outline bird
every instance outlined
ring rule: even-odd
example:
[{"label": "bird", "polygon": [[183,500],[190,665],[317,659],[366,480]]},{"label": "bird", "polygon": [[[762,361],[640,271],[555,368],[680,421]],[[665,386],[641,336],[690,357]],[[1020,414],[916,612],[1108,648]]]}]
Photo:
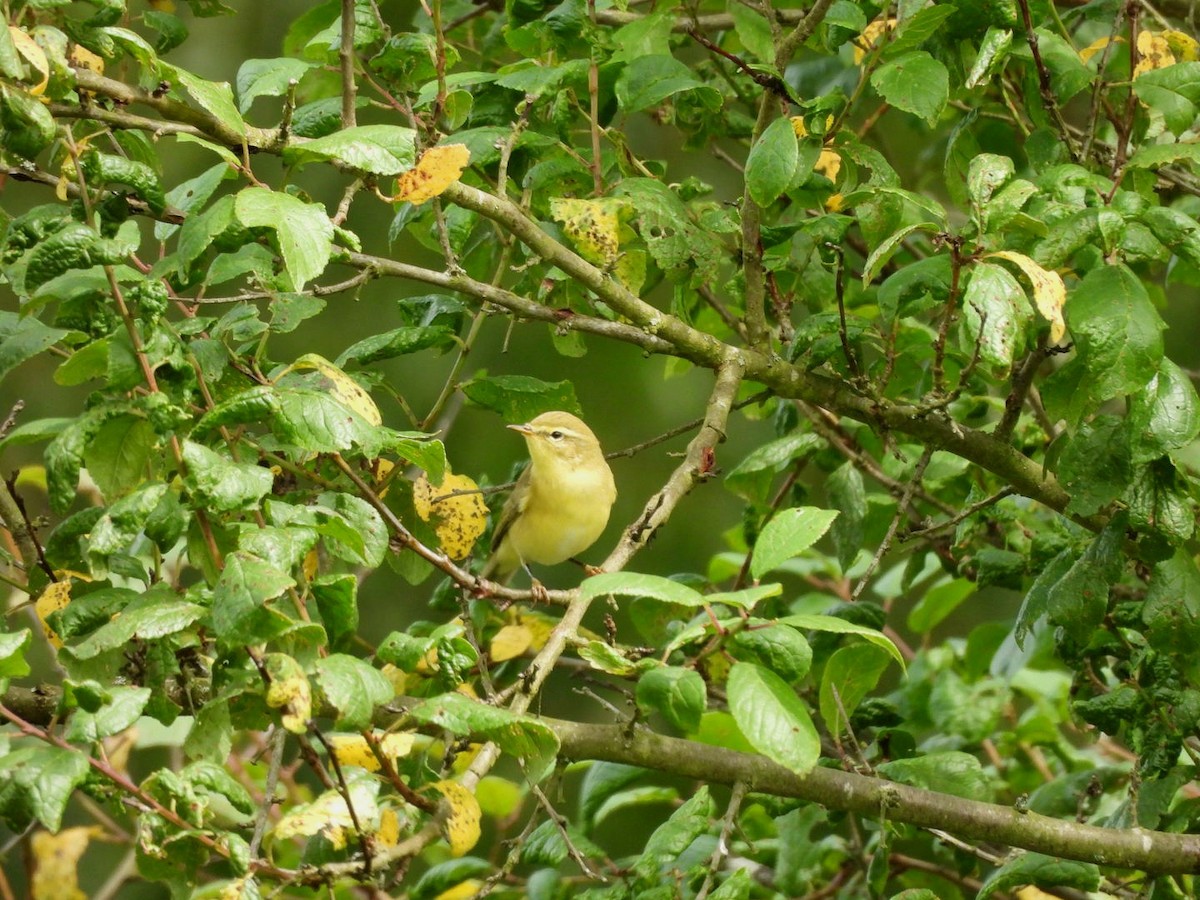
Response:
[{"label": "bird", "polygon": [[518,568],[524,568],[532,580],[535,593],[545,591],[527,567],[531,563],[551,566],[572,558],[590,547],[604,531],[617,495],[614,478],[595,435],[581,419],[565,411],[549,411],[526,423],[506,426],[524,436],[531,459],[501,510],[492,538],[491,553],[480,574],[483,579],[506,583]]}]

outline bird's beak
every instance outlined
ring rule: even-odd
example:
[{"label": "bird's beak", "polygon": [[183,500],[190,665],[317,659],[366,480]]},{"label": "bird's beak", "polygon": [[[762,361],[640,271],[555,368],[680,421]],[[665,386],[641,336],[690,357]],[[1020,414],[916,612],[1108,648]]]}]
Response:
[{"label": "bird's beak", "polygon": [[512,424],[505,426],[508,428],[522,434],[527,436],[532,434],[533,430],[530,424],[526,423],[524,424]]}]

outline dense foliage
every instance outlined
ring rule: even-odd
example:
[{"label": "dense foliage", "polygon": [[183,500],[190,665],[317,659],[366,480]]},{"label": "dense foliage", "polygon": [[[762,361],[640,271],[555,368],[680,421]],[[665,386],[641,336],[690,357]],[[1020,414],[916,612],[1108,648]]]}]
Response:
[{"label": "dense foliage", "polygon": [[[1031,884],[1054,896],[1189,897],[1200,862],[1200,715],[1196,348],[1185,338],[1200,277],[1200,46],[1186,30],[1187,3],[1011,0],[596,2],[592,0],[327,0],[291,15],[278,57],[227,62],[235,83],[212,81],[179,63],[201,19],[246,14],[242,3],[7,0],[0,36],[0,127],[4,168],[0,374],[16,405],[1,428],[4,580],[12,592],[0,644],[0,817],[5,827],[0,895],[67,896],[109,896],[319,896],[664,898],[1004,896]],[[581,412],[572,381],[588,348],[611,346],[711,374],[708,405],[645,423],[636,462],[679,433],[691,441],[615,542],[589,552],[604,569],[532,606],[529,589],[480,581],[489,493],[449,467],[441,435],[465,402],[521,423],[550,408]],[[692,493],[736,495],[744,514],[705,526],[725,543],[650,575],[638,551],[707,506]],[[509,329],[542,335],[538,377],[481,372],[469,354],[484,335]],[[379,327],[328,357],[315,352],[354,297],[382,280],[394,286]],[[374,644],[361,635],[359,590],[381,585],[418,616]],[[428,403],[382,374],[403,356],[426,361]],[[746,455],[722,450],[727,435],[774,430]],[[545,716],[542,701],[568,685],[572,719]],[[50,355],[53,386],[21,379]]]}]

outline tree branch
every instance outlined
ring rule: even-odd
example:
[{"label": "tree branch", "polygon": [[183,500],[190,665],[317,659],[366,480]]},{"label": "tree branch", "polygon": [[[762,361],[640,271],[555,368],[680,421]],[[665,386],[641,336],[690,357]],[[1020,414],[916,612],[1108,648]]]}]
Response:
[{"label": "tree branch", "polygon": [[585,724],[541,717],[540,721],[555,731],[561,742],[560,754],[565,758],[600,760],[650,768],[710,783],[745,784],[749,790],[808,800],[834,810],[842,810],[927,828],[939,828],[965,838],[1001,843],[1049,855],[1157,874],[1200,873],[1200,835],[1168,833],[1137,828],[1118,830],[1053,818],[1009,807],[916,788],[852,772],[818,767],[802,777],[760,756],[660,735],[643,727]]}]

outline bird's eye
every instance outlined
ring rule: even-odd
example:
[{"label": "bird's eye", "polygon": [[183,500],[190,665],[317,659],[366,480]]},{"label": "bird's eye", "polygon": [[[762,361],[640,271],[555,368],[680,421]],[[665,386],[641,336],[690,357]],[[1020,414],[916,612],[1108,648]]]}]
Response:
[{"label": "bird's eye", "polygon": [[564,435],[562,431],[556,430],[550,433],[550,438],[557,441],[562,439]]}]

